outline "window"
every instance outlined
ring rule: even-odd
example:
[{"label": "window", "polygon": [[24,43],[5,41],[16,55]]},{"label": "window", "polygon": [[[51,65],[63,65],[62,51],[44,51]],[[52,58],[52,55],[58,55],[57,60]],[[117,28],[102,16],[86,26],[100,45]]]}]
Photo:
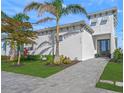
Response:
[{"label": "window", "polygon": [[59,41],[63,41],[63,38],[61,34],[59,37]]},{"label": "window", "polygon": [[69,30],[68,26],[66,29]]},{"label": "window", "polygon": [[103,17],[102,18],[100,24],[101,25],[103,25],[107,23],[107,20],[110,18],[107,16]]},{"label": "window", "polygon": [[103,25],[107,23],[107,19],[103,20],[101,20],[100,25]]},{"label": "window", "polygon": [[42,35],[45,35],[45,32],[42,32]]},{"label": "window", "polygon": [[26,48],[30,51],[33,50],[34,44],[30,45],[28,45],[30,46]]},{"label": "window", "polygon": [[46,36],[48,33],[48,31],[46,31]]},{"label": "window", "polygon": [[96,23],[98,22],[91,22],[91,26],[96,26]]}]

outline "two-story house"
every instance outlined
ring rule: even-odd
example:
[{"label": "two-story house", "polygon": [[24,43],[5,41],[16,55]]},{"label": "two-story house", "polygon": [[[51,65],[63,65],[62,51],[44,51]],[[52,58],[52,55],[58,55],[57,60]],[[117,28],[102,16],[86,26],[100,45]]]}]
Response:
[{"label": "two-story house", "polygon": [[[111,57],[117,45],[117,41],[115,32],[117,23],[117,10],[116,8],[112,8],[112,9],[103,10],[98,12],[88,14],[90,24],[88,24],[83,21],[76,22],[68,24],[62,25],[60,27],[60,32],[59,36],[60,42],[60,55],[64,55],[70,57],[73,61],[73,59],[84,60],[92,58],[94,58],[97,53],[101,56],[110,56],[111,53]],[[32,45],[28,45],[26,46],[29,50],[31,55],[32,54],[39,54],[44,55],[49,54],[53,54],[55,53],[56,33],[56,27],[49,27],[51,28],[47,28],[36,31],[40,34],[38,34],[38,38],[35,40],[37,44]]]}]

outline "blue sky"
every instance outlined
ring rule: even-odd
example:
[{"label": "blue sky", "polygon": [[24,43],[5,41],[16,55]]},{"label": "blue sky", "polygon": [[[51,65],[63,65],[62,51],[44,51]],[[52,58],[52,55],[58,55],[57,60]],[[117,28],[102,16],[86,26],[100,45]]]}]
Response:
[{"label": "blue sky", "polygon": [[[122,49],[122,42],[123,36],[122,32],[123,26],[122,27],[123,23],[123,12],[122,8],[123,10],[122,0],[64,0],[64,6],[68,5],[69,4],[81,4],[87,11],[89,13],[98,11],[109,8],[116,7],[118,8],[118,23],[116,33],[117,33],[118,41],[118,47],[121,47]],[[25,6],[33,1],[39,2],[43,2],[47,0],[1,0],[1,7],[2,9],[7,15],[12,16],[13,16],[18,13],[23,12],[23,10]],[[78,21],[83,20],[87,21],[88,20],[84,17],[86,16],[80,15],[71,15],[73,14],[69,15],[65,17],[65,16],[61,18],[60,24],[64,24]],[[38,17],[36,12],[34,11],[32,11],[27,14],[30,16],[30,20],[29,21],[33,23],[34,22],[35,22],[40,19],[45,17],[49,15],[45,15],[41,17]],[[54,26],[55,26],[55,22],[54,21],[52,22],[48,22],[44,24],[36,25],[34,25],[34,29],[40,29],[49,27]]]}]

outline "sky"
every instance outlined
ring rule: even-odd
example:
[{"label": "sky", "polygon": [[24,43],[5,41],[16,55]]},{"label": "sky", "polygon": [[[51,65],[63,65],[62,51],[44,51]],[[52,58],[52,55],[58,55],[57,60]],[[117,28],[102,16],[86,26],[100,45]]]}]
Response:
[{"label": "sky", "polygon": [[[123,48],[122,40],[123,38],[123,33],[122,35],[123,31],[122,32],[123,28],[123,8],[122,1],[124,0],[64,0],[64,2],[63,6],[67,7],[66,6],[66,5],[73,4],[80,4],[85,8],[88,13],[90,13],[103,10],[104,9],[108,9],[113,7],[117,7],[118,9],[118,24],[116,30],[116,32],[118,40],[118,48]],[[33,1],[38,2],[43,2],[47,0],[1,0],[1,7],[2,11],[3,11],[8,15],[12,17],[13,16],[17,14],[18,13],[22,13],[25,6]],[[60,21],[60,24],[65,24],[74,22],[82,20],[88,21],[85,16],[81,15],[77,15],[71,14],[70,15],[62,17]],[[32,12],[28,12],[27,14],[30,18],[29,22],[33,23],[39,20],[40,19],[45,18],[43,17],[52,16],[48,14],[47,14],[40,17],[38,16],[37,15],[36,11],[30,11]],[[52,22],[42,23],[44,24],[35,25],[33,26],[35,30],[46,28],[53,26],[55,26],[56,23],[53,20]]]}]

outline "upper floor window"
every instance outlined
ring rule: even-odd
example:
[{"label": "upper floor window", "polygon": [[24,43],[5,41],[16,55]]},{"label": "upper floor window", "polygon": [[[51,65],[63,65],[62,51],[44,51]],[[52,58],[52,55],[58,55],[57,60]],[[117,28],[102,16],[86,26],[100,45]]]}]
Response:
[{"label": "upper floor window", "polygon": [[103,20],[101,20],[100,25],[103,25],[107,23],[107,19]]},{"label": "upper floor window", "polygon": [[103,25],[107,23],[107,21],[109,18],[110,17],[106,16],[102,18],[100,24],[101,25]]},{"label": "upper floor window", "polygon": [[96,23],[98,22],[91,22],[91,26],[96,26]]}]

